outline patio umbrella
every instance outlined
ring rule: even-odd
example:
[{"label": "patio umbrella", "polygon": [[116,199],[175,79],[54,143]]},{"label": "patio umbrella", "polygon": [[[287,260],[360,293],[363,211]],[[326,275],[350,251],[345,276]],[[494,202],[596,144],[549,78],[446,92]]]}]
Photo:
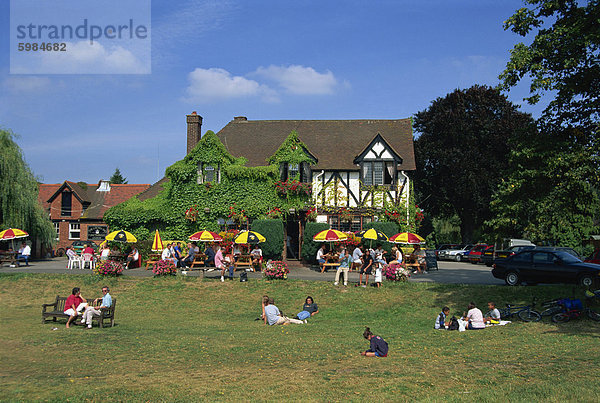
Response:
[{"label": "patio umbrella", "polygon": [[14,239],[28,237],[29,235],[27,232],[22,230],[18,229],[9,228],[0,232],[0,240],[11,240],[12,242],[12,248],[14,251]]},{"label": "patio umbrella", "polygon": [[383,232],[370,228],[372,229],[363,230],[357,233],[356,236],[361,238],[366,239],[382,242],[385,241],[385,242],[389,241],[389,239]]},{"label": "patio umbrella", "polygon": [[396,234],[389,238],[389,241],[395,243],[415,245],[416,244],[421,244],[425,243],[425,239],[416,234],[408,232],[404,232]]},{"label": "patio umbrella", "polygon": [[112,232],[104,238],[108,241],[115,241],[127,243],[133,243],[137,242],[137,240],[135,236],[129,232],[122,230],[118,231],[116,231]]},{"label": "patio umbrella", "polygon": [[238,244],[257,244],[266,241],[266,238],[262,235],[256,232],[252,231],[242,231],[233,238],[233,243]]},{"label": "patio umbrella", "polygon": [[331,229],[327,229],[329,230],[324,230],[318,233],[313,237],[313,241],[320,242],[333,242],[346,240],[349,236],[345,233],[337,230]]},{"label": "patio umbrella", "polygon": [[223,240],[221,236],[217,233],[205,230],[194,233],[189,238],[189,240],[193,241],[210,242],[220,242]]},{"label": "patio umbrella", "polygon": [[158,229],[157,231],[156,229],[151,251],[161,251],[164,249],[162,240],[161,238]]}]

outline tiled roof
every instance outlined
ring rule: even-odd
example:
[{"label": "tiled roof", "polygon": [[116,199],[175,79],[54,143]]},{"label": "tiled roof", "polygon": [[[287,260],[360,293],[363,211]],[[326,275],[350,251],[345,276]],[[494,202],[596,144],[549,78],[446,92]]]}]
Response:
[{"label": "tiled roof", "polygon": [[144,191],[138,195],[138,199],[141,201],[156,197],[157,196],[159,192],[163,190],[163,185],[170,180],[169,178],[165,177],[163,177],[163,178],[149,187]]},{"label": "tiled roof", "polygon": [[256,166],[267,165],[266,159],[275,153],[293,129],[297,132],[301,141],[305,144],[310,152],[317,157],[318,162],[314,169],[358,170],[358,167],[352,162],[379,133],[403,160],[399,170],[415,170],[414,152],[411,119],[387,120],[274,120],[254,121],[236,118],[221,129],[217,134],[230,153],[236,157],[244,157],[248,159],[247,166]]},{"label": "tiled roof", "polygon": [[100,192],[96,191],[100,184],[88,184],[85,189],[77,183],[69,181],[63,183],[59,184],[39,184],[38,200],[46,209],[48,206],[48,202],[57,192],[65,184],[72,189],[79,199],[83,201],[88,206],[81,219],[101,220],[107,209],[115,205],[121,203],[138,194],[148,189],[150,184],[110,184],[110,192]]}]

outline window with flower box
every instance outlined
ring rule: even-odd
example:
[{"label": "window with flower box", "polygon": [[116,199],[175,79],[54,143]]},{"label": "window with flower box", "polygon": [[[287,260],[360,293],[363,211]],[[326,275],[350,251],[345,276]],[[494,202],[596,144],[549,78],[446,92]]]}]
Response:
[{"label": "window with flower box", "polygon": [[372,222],[372,217],[356,215],[352,216],[351,220],[341,219],[339,215],[329,215],[328,222],[332,229],[347,232],[356,232],[362,230],[364,225],[368,223]]}]

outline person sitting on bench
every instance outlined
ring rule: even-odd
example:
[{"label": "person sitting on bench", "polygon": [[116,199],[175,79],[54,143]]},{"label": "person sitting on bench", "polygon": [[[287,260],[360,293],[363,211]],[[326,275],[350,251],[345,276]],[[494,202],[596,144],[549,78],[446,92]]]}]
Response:
[{"label": "person sitting on bench", "polygon": [[17,256],[17,266],[19,266],[19,262],[20,260],[24,260],[26,264],[26,266],[29,266],[29,260],[31,253],[31,247],[24,242],[21,249],[20,248],[19,253]]}]

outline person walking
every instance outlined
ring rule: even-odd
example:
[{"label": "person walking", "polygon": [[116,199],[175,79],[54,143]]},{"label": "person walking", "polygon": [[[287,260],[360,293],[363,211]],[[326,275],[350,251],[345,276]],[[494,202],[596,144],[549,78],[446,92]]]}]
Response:
[{"label": "person walking", "polygon": [[344,246],[341,246],[338,259],[339,265],[336,273],[334,285],[338,286],[340,278],[340,273],[342,273],[344,281],[344,286],[347,286],[348,280],[348,274],[352,258],[349,254],[347,250]]}]

